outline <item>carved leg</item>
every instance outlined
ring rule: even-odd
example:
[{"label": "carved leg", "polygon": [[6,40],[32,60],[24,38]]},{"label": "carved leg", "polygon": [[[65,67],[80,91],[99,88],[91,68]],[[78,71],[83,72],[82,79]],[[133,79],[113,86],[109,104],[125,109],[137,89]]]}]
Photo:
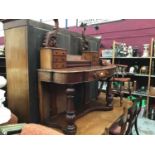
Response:
[{"label": "carved leg", "polygon": [[111,107],[113,107],[113,102],[112,104],[113,98],[111,86],[112,84],[111,78],[108,78],[107,80],[107,84],[106,97],[106,106]]},{"label": "carved leg", "polygon": [[66,90],[67,98],[66,117],[67,124],[66,131],[65,130],[66,134],[67,134],[71,135],[76,133],[76,127],[74,123],[75,121],[75,112],[73,100],[74,98],[75,89],[71,87],[72,88],[67,88]]}]

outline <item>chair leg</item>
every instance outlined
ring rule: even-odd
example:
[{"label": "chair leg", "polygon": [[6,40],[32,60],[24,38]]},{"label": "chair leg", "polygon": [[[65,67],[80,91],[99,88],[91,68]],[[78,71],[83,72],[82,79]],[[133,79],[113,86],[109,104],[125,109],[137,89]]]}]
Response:
[{"label": "chair leg", "polygon": [[120,86],[120,106],[122,106],[123,102],[122,102],[124,94],[123,92],[123,88],[122,87],[124,86]]},{"label": "chair leg", "polygon": [[139,134],[137,123],[137,120],[136,118],[135,125],[135,130],[137,134],[138,136]]},{"label": "chair leg", "polygon": [[131,101],[131,91],[130,84],[130,80],[128,83],[128,90],[130,99]]}]

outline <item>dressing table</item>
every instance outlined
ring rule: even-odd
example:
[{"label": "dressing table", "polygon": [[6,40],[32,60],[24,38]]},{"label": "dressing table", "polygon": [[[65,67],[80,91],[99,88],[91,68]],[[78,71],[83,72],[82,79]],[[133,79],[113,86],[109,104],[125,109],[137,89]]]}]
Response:
[{"label": "dressing table", "polygon": [[[75,120],[88,113],[92,111],[101,110],[108,111],[113,109],[112,101],[111,86],[111,79],[115,71],[116,66],[115,68],[114,64],[109,66],[95,66],[79,67],[75,67],[60,69],[38,69],[38,78],[40,109],[41,122],[48,126],[55,127],[60,129],[66,134],[76,134],[77,129],[75,124]],[[88,99],[88,89],[85,84],[93,81],[97,81],[101,79],[101,78],[106,80],[108,84],[107,83],[106,98],[106,103],[102,104],[98,103],[95,99],[91,100]],[[77,95],[76,90],[79,84],[84,84],[81,90],[82,98],[82,103],[76,106],[74,103],[74,97]]]}]

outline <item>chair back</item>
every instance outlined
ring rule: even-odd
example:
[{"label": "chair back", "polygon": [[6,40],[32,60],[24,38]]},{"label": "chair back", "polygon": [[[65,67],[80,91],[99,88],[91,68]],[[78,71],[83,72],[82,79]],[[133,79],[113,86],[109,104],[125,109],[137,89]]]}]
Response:
[{"label": "chair back", "polygon": [[[138,97],[140,98],[134,100],[133,103],[133,104],[128,110],[128,118],[126,124],[127,125],[126,128],[125,135],[131,135],[132,134],[132,130],[133,126],[138,122],[136,122],[139,114],[141,110],[142,104],[142,97]],[[139,103],[139,104],[136,103],[140,102]]]}]

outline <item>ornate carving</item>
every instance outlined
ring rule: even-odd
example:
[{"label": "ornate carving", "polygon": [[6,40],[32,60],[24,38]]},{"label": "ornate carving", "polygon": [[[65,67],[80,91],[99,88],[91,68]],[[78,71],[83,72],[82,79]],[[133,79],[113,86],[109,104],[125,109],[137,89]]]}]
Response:
[{"label": "ornate carving", "polygon": [[59,26],[59,24],[58,19],[53,19],[53,20],[55,24],[55,25],[52,31],[47,32],[45,36],[45,38],[43,42],[43,47],[56,47],[57,45],[56,44],[57,34]]},{"label": "ornate carving", "polygon": [[85,35],[86,27],[87,25],[83,23],[82,22],[81,27],[83,27],[82,36],[81,48],[83,48],[80,50],[84,51],[88,51],[89,49],[89,43],[86,39]]},{"label": "ornate carving", "polygon": [[72,85],[69,85],[69,88],[66,89],[67,99],[67,105],[66,116],[66,120],[68,124],[67,123],[66,132],[65,130],[66,134],[72,135],[70,134],[75,134],[76,132],[76,125],[74,124],[76,115],[75,116],[74,101],[73,101],[75,94],[75,90]]}]

